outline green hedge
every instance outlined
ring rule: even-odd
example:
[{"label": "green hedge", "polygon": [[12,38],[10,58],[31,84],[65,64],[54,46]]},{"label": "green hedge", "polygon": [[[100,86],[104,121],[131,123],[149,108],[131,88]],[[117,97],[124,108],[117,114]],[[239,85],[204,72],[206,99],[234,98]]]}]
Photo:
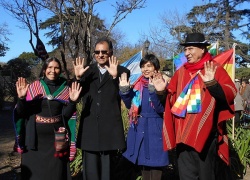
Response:
[{"label": "green hedge", "polygon": [[230,153],[231,169],[233,173],[238,177],[236,178],[243,178],[243,177],[246,173],[246,171],[250,164],[250,129],[244,128],[241,126],[236,126],[234,129],[234,136],[232,135],[233,131],[233,127],[232,120],[231,120],[227,122],[228,135],[230,140],[229,144],[230,148]]}]

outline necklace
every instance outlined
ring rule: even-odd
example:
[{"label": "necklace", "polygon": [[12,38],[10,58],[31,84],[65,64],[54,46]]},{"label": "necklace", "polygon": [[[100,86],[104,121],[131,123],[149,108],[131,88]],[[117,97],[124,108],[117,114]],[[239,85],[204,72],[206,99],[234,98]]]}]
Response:
[{"label": "necklace", "polygon": [[43,82],[45,81],[41,79],[40,81],[43,86],[45,90],[46,97],[48,100],[52,100],[64,89],[66,82],[66,81],[53,93],[51,95],[49,88],[45,82]]}]

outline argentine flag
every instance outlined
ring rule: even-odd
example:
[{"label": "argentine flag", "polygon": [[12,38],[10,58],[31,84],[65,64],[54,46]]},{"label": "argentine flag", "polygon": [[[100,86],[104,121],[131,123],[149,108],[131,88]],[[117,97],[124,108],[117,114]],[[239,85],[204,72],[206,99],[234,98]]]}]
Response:
[{"label": "argentine flag", "polygon": [[142,74],[139,65],[142,58],[142,51],[140,51],[128,60],[122,63],[121,66],[123,66],[130,70],[130,78],[129,78],[131,86],[133,83],[134,85],[134,83],[141,75]]}]

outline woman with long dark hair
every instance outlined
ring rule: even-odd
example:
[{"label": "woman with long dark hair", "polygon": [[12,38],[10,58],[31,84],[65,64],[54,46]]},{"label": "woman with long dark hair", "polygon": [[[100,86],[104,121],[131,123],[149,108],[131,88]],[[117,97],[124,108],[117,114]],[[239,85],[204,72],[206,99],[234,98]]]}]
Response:
[{"label": "woman with long dark hair", "polygon": [[[23,180],[66,180],[71,179],[69,164],[69,160],[73,159],[76,151],[75,144],[75,131],[76,117],[74,113],[76,109],[76,102],[81,91],[80,85],[75,82],[69,87],[65,78],[61,77],[62,70],[60,61],[56,58],[52,57],[47,59],[43,64],[39,80],[34,81],[30,84],[27,83],[25,78],[19,77],[16,83],[16,88],[18,97],[18,101],[14,113],[14,121],[16,132],[16,141],[15,150],[22,153],[21,164],[21,175]],[[68,132],[70,146],[67,147],[59,151],[55,139],[55,132],[59,131],[65,131],[65,128]],[[61,140],[66,140],[63,135],[58,138],[64,138]]]}]

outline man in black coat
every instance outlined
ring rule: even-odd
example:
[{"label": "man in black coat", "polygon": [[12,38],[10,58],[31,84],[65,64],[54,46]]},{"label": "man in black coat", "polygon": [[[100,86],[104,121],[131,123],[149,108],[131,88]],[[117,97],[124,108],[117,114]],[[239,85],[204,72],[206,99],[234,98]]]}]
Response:
[{"label": "man in black coat", "polygon": [[95,45],[94,57],[96,62],[87,67],[84,68],[84,59],[77,58],[74,64],[75,75],[77,80],[81,83],[82,87],[83,107],[79,129],[77,144],[78,148],[83,149],[83,161],[84,177],[88,180],[108,180],[112,179],[112,174],[110,160],[117,150],[123,150],[125,147],[125,140],[121,112],[121,100],[119,94],[119,77],[124,72],[130,75],[130,71],[124,67],[118,65],[118,62],[113,55],[113,49],[112,42],[107,38],[99,38]]}]

